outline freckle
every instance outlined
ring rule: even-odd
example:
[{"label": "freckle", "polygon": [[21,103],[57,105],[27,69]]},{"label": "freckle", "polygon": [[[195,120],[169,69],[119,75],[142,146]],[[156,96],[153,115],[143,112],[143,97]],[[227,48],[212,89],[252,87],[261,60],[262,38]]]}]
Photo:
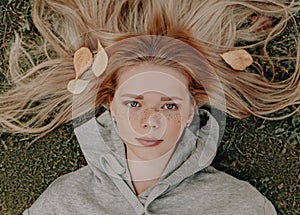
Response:
[{"label": "freckle", "polygon": [[176,114],[174,118],[175,118],[177,124],[178,122],[178,124],[181,123],[181,115],[180,114]]},{"label": "freckle", "polygon": [[171,120],[176,121],[174,122],[178,124],[181,123],[181,119],[180,114],[174,114],[176,115],[171,114],[167,114],[166,117],[168,120]]},{"label": "freckle", "polygon": [[143,121],[146,120],[149,110],[144,110],[141,114],[141,118]]}]

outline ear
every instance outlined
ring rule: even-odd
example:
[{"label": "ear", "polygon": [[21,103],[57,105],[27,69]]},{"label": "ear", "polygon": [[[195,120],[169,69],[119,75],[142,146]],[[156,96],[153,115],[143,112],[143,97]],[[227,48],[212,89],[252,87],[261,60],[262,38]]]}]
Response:
[{"label": "ear", "polygon": [[108,106],[110,113],[110,115],[113,117],[111,118],[115,118],[114,102],[114,100],[110,97],[109,97],[109,101]]},{"label": "ear", "polygon": [[196,103],[193,98],[192,103],[190,107],[189,114],[187,122],[189,125],[191,123],[194,117],[195,111],[197,107]]}]

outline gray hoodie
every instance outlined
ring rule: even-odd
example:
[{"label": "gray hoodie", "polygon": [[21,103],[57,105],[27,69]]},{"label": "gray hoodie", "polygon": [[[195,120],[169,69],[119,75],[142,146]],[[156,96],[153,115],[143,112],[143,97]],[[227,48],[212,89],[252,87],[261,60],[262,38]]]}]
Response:
[{"label": "gray hoodie", "polygon": [[[193,214],[206,215],[274,215],[276,211],[271,203],[253,187],[249,184],[217,170],[210,166],[217,150],[219,131],[218,123],[210,113],[202,109],[200,112],[196,111],[194,119],[190,126],[185,129],[163,174],[157,183],[137,196],[130,180],[130,173],[127,166],[124,145],[117,134],[117,130],[108,111],[97,118],[93,118],[75,129],[76,135],[88,164],[75,172],[60,177],[54,181],[30,208],[24,211],[23,215],[45,215],[49,214],[66,215],[82,214],[87,215],[100,215],[104,214],[115,215],[135,215],[149,214],[189,215]],[[206,115],[208,119],[205,125],[199,128],[201,115]]]}]

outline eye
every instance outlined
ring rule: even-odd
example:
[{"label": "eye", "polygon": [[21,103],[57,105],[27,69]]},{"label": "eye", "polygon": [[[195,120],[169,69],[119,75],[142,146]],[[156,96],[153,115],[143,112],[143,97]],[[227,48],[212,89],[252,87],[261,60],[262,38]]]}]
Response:
[{"label": "eye", "polygon": [[177,105],[173,103],[168,103],[170,104],[165,104],[163,107],[163,109],[172,110],[177,110],[178,108],[178,106]]},{"label": "eye", "polygon": [[140,107],[140,104],[136,101],[131,101],[126,104],[126,105],[130,107]]}]

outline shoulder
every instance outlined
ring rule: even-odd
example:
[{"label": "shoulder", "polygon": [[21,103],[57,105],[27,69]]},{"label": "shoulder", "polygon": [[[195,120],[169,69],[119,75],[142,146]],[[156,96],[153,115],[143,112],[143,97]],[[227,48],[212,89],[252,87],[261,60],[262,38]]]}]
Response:
[{"label": "shoulder", "polygon": [[51,195],[51,198],[55,197],[59,198],[61,193],[65,193],[66,191],[71,192],[76,188],[75,190],[77,190],[84,187],[82,185],[87,183],[87,181],[91,179],[93,174],[89,166],[87,166],[78,170],[59,177],[51,183],[47,189],[46,189],[42,195],[43,196],[47,196]]},{"label": "shoulder", "polygon": [[207,207],[211,207],[214,205],[218,205],[218,208],[222,210],[225,214],[268,214],[272,215],[277,214],[273,206],[267,198],[260,193],[257,189],[247,182],[238,179],[223,172],[219,171],[212,167],[208,167],[202,171],[188,178],[186,182],[186,187],[182,189],[188,190],[199,198]]},{"label": "shoulder", "polygon": [[68,209],[65,207],[70,206],[71,200],[73,204],[80,201],[80,193],[88,193],[89,185],[90,183],[94,183],[93,181],[98,179],[92,175],[94,174],[88,165],[74,172],[69,173],[65,175],[61,176],[51,183],[48,187],[40,196],[28,210],[24,211],[23,215],[24,214],[28,214],[32,215],[39,214],[66,214],[61,211]]},{"label": "shoulder", "polygon": [[[112,213],[111,205],[118,204],[124,203],[124,199],[117,188],[109,177],[109,176],[102,172],[95,169],[89,165],[76,171],[60,177],[50,184],[50,185],[38,199],[28,210],[24,212],[24,215],[53,215],[60,214],[58,215],[81,214],[107,214],[108,210],[112,214],[118,214],[117,206]],[[126,204],[127,205],[122,204],[122,208],[126,208],[127,211],[130,210],[130,205]]]}]

